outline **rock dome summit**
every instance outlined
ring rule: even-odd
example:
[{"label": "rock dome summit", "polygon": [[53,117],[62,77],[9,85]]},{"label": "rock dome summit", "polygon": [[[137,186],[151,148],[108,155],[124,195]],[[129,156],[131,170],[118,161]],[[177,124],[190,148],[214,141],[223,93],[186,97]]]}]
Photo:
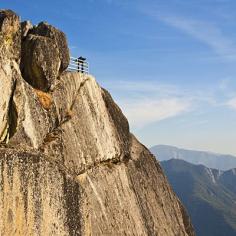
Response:
[{"label": "rock dome summit", "polygon": [[190,221],[183,206],[172,190],[159,164],[153,156],[130,132],[128,122],[120,109],[114,102],[111,96],[105,89],[101,88],[91,75],[66,71],[70,58],[69,51],[65,34],[47,23],[43,22],[33,26],[29,21],[20,23],[20,18],[11,10],[0,10],[0,17],[0,168],[0,235],[38,235],[42,236],[69,235],[128,235],[193,236],[194,232]]}]

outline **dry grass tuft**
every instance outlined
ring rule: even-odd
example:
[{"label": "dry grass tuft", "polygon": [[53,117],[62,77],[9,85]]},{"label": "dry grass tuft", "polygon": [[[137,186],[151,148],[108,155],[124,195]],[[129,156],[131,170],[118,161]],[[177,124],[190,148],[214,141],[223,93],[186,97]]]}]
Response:
[{"label": "dry grass tuft", "polygon": [[73,111],[71,109],[66,112],[66,117],[67,119],[71,119],[73,115]]}]

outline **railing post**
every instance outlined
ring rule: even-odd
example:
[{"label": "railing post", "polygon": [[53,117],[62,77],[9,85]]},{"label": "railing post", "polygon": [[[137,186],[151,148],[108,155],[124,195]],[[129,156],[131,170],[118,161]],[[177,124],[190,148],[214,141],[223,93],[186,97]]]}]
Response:
[{"label": "railing post", "polygon": [[77,58],[73,57],[70,57],[70,62],[68,67],[67,70],[73,72],[80,72],[84,74],[89,74],[89,64],[86,60],[86,58],[81,57]]}]

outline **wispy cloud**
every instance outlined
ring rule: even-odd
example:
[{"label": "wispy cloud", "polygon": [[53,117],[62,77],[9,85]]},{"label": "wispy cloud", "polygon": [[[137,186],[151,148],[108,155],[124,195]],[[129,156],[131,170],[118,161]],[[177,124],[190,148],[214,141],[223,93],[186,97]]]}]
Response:
[{"label": "wispy cloud", "polygon": [[127,116],[132,126],[136,128],[140,128],[149,124],[173,117],[177,116],[184,113],[185,112],[189,111],[191,105],[189,101],[185,101],[177,98],[171,98],[167,99],[162,99],[152,100],[148,99],[144,100],[139,100],[134,103],[129,101],[122,105],[120,106],[124,107],[124,112]]},{"label": "wispy cloud", "polygon": [[236,109],[236,97],[229,100],[229,94],[228,79],[217,81],[214,87],[210,86],[209,88],[189,88],[182,86],[180,87],[173,84],[167,84],[155,81],[138,81],[134,82],[130,81],[116,81],[112,83],[105,83],[104,85],[114,96],[130,122],[131,126],[134,128],[142,128],[150,124],[178,116],[184,116],[188,113],[196,114],[202,111],[201,116],[204,116],[205,112],[209,111],[209,109],[223,106],[226,107]]},{"label": "wispy cloud", "polygon": [[236,59],[236,41],[231,38],[226,36],[220,27],[210,22],[197,19],[189,19],[188,17],[180,16],[172,14],[161,14],[151,10],[149,10],[144,13],[157,20],[165,23],[172,27],[176,28],[198,40],[209,46],[212,50],[220,56],[225,58],[232,59]]},{"label": "wispy cloud", "polygon": [[186,113],[192,109],[192,96],[187,96],[190,94],[183,90],[181,90],[177,87],[173,85],[160,83],[152,81],[139,82],[123,81],[117,81],[115,82],[106,84],[105,87],[112,92],[113,95],[118,95],[117,101],[123,110],[133,128],[141,128],[152,123],[158,122],[162,120],[168,119]]},{"label": "wispy cloud", "polygon": [[130,92],[146,93],[151,94],[149,93],[154,93],[159,95],[160,96],[167,96],[180,93],[179,88],[176,86],[172,84],[167,84],[161,83],[154,81],[147,80],[143,81],[130,81],[118,80],[114,82],[107,82],[106,85],[110,89],[120,90]]}]

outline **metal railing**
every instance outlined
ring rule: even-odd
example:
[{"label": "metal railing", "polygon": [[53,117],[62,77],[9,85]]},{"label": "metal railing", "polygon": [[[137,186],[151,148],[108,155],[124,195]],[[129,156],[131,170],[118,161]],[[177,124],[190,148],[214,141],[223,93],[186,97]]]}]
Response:
[{"label": "metal railing", "polygon": [[70,57],[70,61],[69,66],[68,65],[67,71],[74,72],[79,72],[85,74],[89,74],[89,63],[85,60],[81,60],[80,58]]}]

